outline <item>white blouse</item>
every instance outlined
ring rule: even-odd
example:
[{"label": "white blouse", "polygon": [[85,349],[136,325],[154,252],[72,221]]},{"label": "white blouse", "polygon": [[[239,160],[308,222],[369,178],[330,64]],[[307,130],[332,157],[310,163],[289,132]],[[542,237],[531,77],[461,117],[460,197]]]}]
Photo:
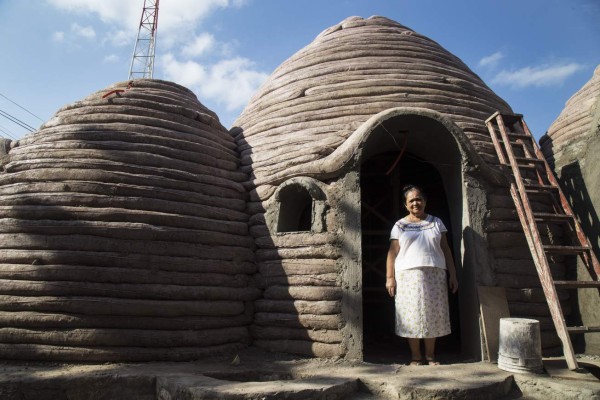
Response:
[{"label": "white blouse", "polygon": [[406,217],[401,219],[395,223],[390,236],[390,240],[395,239],[399,241],[400,250],[395,260],[395,271],[410,269],[417,267],[428,266],[446,269],[445,258],[440,244],[442,234],[448,231],[440,219],[432,215],[428,215],[425,220],[415,223],[409,222]]}]

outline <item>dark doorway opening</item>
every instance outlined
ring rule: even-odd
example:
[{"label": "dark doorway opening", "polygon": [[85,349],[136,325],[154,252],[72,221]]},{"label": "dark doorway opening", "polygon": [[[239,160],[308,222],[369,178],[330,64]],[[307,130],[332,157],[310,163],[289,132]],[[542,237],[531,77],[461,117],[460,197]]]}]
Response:
[{"label": "dark doorway opening", "polygon": [[[389,363],[402,363],[408,361],[410,353],[406,339],[395,336],[394,327],[394,302],[385,289],[385,265],[391,228],[396,221],[408,213],[403,205],[401,190],[404,185],[411,183],[422,187],[428,197],[426,212],[441,218],[448,229],[448,238],[451,248],[453,239],[448,202],[442,178],[439,172],[432,164],[409,153],[405,153],[400,161],[390,174],[386,174],[398,155],[396,151],[376,155],[363,162],[361,169],[361,199],[363,301],[363,359],[368,362]],[[436,347],[436,356],[443,362],[447,360],[456,360],[461,352],[458,295],[450,295],[450,312],[452,331],[450,335],[438,339]]]}]

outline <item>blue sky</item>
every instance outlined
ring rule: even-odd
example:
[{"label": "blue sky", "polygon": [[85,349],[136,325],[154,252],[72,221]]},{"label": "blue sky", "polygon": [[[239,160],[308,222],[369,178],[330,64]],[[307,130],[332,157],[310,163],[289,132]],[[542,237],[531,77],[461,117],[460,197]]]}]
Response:
[{"label": "blue sky", "polygon": [[[217,113],[225,126],[229,128],[251,96],[274,69],[290,56],[312,41],[320,32],[350,16],[382,15],[395,20],[432,39],[460,58],[518,113],[522,113],[536,137],[540,137],[559,114],[568,98],[590,79],[594,69],[600,62],[600,0],[307,0],[161,0],[160,5],[154,78],[176,81],[193,90],[202,103]],[[0,0],[0,110],[36,128],[62,107],[116,82],[127,80],[132,54],[144,0]],[[0,136],[18,138],[28,132],[0,114]]]}]

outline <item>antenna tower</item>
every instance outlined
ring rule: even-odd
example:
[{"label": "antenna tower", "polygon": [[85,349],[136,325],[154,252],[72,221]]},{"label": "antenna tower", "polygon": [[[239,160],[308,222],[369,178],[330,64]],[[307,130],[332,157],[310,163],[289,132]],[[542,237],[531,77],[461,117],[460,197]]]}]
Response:
[{"label": "antenna tower", "polygon": [[142,78],[147,78],[152,79],[153,75],[155,52],[155,47],[159,6],[159,0],[144,0],[144,6],[138,31],[137,38],[130,67],[129,76],[130,80]]}]

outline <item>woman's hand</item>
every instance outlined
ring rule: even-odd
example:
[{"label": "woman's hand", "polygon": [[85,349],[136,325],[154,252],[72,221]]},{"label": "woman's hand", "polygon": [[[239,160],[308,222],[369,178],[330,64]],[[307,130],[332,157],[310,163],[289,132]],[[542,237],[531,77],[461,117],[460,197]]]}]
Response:
[{"label": "woman's hand", "polygon": [[395,296],[396,292],[395,269],[394,270],[395,259],[398,255],[400,248],[398,239],[391,239],[386,261],[386,289],[391,297]]},{"label": "woman's hand", "polygon": [[448,282],[451,293],[456,293],[458,289],[458,282],[456,276],[456,270],[453,259],[451,251],[446,237],[446,233],[444,232],[441,237],[440,244],[445,258],[447,269],[449,276],[449,282]]},{"label": "woman's hand", "polygon": [[453,294],[457,292],[458,288],[458,282],[456,276],[456,274],[452,274],[452,272],[449,277],[449,287],[451,291]]},{"label": "woman's hand", "polygon": [[394,297],[396,293],[396,282],[394,277],[390,277],[392,278],[387,278],[386,283],[386,289],[391,297]]}]

